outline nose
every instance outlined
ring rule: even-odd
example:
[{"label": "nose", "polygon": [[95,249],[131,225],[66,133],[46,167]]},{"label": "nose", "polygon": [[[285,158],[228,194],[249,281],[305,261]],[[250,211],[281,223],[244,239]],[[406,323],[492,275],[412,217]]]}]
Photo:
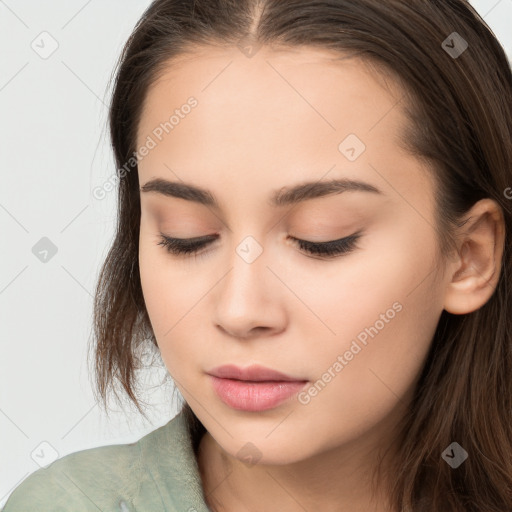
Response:
[{"label": "nose", "polygon": [[283,284],[276,276],[280,271],[272,260],[271,251],[266,249],[252,237],[247,237],[233,250],[229,261],[230,269],[218,285],[215,299],[214,321],[216,326],[226,334],[239,339],[247,339],[255,337],[270,336],[282,331],[286,326],[285,289]]}]

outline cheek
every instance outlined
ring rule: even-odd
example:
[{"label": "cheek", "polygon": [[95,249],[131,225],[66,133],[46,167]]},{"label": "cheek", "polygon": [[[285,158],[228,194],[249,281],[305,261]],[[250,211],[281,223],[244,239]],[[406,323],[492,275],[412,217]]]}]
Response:
[{"label": "cheek", "polygon": [[[309,325],[309,332],[314,326],[323,333],[324,340],[333,339],[335,348],[342,349],[344,343],[363,331],[362,340],[366,329],[378,322],[379,332],[389,331],[390,326],[410,327],[422,331],[422,325],[430,325],[442,310],[442,297],[440,285],[436,281],[434,268],[437,246],[433,231],[405,224],[387,229],[379,229],[367,235],[355,252],[336,261],[303,266],[298,273],[296,269],[281,269],[285,279],[314,314],[308,314],[295,319]],[[318,349],[325,353],[330,353],[330,344],[325,344]],[[382,314],[385,318],[381,321]]]},{"label": "cheek", "polygon": [[[306,408],[312,407],[306,414],[324,416],[326,429],[331,429],[333,415],[338,423],[357,420],[351,427],[363,429],[383,419],[410,390],[420,373],[429,349],[442,309],[442,285],[436,278],[434,267],[436,246],[434,237],[421,232],[412,239],[410,230],[403,237],[397,230],[381,240],[375,237],[373,246],[347,262],[347,270],[318,283],[316,310],[320,312],[323,320],[335,333],[335,337],[326,334],[323,342],[316,345],[311,357],[315,365],[317,381],[313,388],[307,389],[310,400]],[[314,320],[311,316],[308,321],[311,333]],[[332,427],[334,436],[339,427]],[[304,396],[303,404],[309,400]]]},{"label": "cheek", "polygon": [[199,360],[204,349],[204,341],[194,334],[199,331],[199,326],[205,323],[205,314],[201,307],[201,300],[209,286],[205,289],[205,282],[209,281],[207,276],[192,278],[195,274],[193,258],[190,265],[177,263],[164,247],[157,245],[159,240],[153,232],[141,229],[139,244],[139,267],[142,291],[153,331],[164,362],[171,376],[179,377],[184,368]]},{"label": "cheek", "polygon": [[167,275],[161,265],[161,257],[158,253],[162,248],[156,245],[156,241],[141,229],[141,233],[139,241],[139,269],[142,289],[145,302],[152,325],[156,335],[163,327],[165,317],[164,312],[166,311],[168,304],[172,299],[169,292],[172,292],[173,288],[168,286]]},{"label": "cheek", "polygon": [[157,245],[156,237],[149,235],[141,229],[139,244],[139,267],[142,290],[146,307],[154,333],[164,361],[167,365],[165,345],[167,345],[166,340],[171,339],[175,325],[178,320],[175,313],[179,302],[179,294],[184,288],[180,276],[175,272],[170,272],[168,255],[163,247]]}]

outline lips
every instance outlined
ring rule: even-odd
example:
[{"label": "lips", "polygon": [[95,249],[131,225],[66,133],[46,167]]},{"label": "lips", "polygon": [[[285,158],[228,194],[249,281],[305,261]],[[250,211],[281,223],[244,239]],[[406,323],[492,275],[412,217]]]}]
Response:
[{"label": "lips", "polygon": [[306,379],[290,376],[269,368],[258,365],[254,365],[244,368],[238,367],[234,365],[224,365],[215,368],[208,372],[211,375],[216,377],[246,381],[258,382],[263,381],[267,382],[286,381],[291,381],[304,382]]},{"label": "lips", "polygon": [[252,412],[267,410],[276,407],[294,395],[301,391],[308,382],[307,380],[293,377],[271,369],[257,365],[243,368],[232,365],[225,365],[213,369],[209,373],[213,388],[221,400],[227,405],[234,409]]}]

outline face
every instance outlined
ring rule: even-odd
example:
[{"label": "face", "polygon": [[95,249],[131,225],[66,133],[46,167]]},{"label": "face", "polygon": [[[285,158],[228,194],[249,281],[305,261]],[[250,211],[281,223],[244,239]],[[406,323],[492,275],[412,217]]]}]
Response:
[{"label": "face", "polygon": [[[399,140],[407,121],[400,108],[401,90],[389,81],[387,87],[358,59],[342,59],[320,49],[278,51],[262,48],[250,59],[238,50],[205,50],[171,64],[148,92],[138,130],[137,147],[148,147],[138,164],[141,189],[140,272],[145,302],[163,360],[181,393],[216,442],[229,454],[241,457],[249,445],[262,463],[281,464],[296,462],[337,447],[356,446],[384,434],[404,410],[423,365],[441,312],[446,283],[435,265],[441,261],[434,228],[434,184],[424,165],[400,148]],[[226,403],[216,391],[209,372],[226,363],[242,367],[260,365],[285,374],[300,382],[290,397],[275,403],[264,396],[245,401],[245,407]],[[174,254],[168,238],[197,239],[197,253]],[[185,185],[202,188],[210,201],[195,201]],[[322,243],[342,239],[331,255],[322,254]],[[180,185],[182,193],[173,185],[148,186],[156,178]],[[293,195],[294,186],[315,183]],[[342,179],[329,190],[317,186]],[[236,386],[227,390],[233,396],[242,391]]]}]

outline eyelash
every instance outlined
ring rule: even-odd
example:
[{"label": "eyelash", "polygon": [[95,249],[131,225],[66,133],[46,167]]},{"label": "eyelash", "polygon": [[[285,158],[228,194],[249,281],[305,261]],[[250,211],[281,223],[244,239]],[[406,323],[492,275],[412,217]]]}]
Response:
[{"label": "eyelash", "polygon": [[[349,236],[341,239],[320,243],[316,243],[291,237],[288,237],[297,243],[301,250],[312,256],[319,256],[325,258],[331,258],[351,252],[357,248],[357,242],[361,236],[361,232],[357,232]],[[185,239],[174,238],[161,234],[161,241],[156,244],[161,245],[170,253],[176,255],[196,255],[199,250],[207,245],[212,239],[216,239],[218,236],[210,236]]]}]

